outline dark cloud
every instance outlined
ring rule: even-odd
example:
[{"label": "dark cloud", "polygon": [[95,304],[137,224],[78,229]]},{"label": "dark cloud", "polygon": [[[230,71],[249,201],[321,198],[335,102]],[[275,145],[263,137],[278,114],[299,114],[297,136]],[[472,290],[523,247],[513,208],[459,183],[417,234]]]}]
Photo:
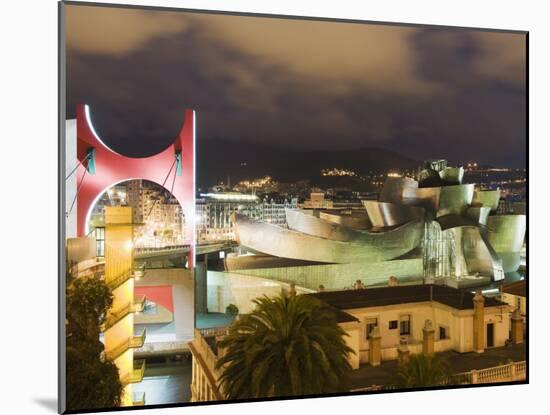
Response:
[{"label": "dark cloud", "polygon": [[[83,22],[68,34],[67,78],[68,82],[68,115],[74,115],[74,104],[84,102],[91,106],[94,125],[103,139],[117,151],[136,156],[154,153],[170,143],[179,130],[184,108],[197,109],[198,140],[221,138],[243,143],[252,141],[281,146],[318,149],[354,148],[375,146],[393,149],[415,158],[444,157],[457,161],[474,160],[488,163],[521,166],[525,165],[525,98],[524,35],[516,34],[365,25],[349,25],[313,22],[301,28],[301,22],[269,19],[242,20],[238,17],[195,15],[145,12],[118,14],[116,18],[126,20],[127,30],[145,27],[144,35],[128,35],[122,23],[117,29],[125,35],[112,44],[104,36],[94,40]],[[295,40],[278,36],[287,32],[300,37]]]}]

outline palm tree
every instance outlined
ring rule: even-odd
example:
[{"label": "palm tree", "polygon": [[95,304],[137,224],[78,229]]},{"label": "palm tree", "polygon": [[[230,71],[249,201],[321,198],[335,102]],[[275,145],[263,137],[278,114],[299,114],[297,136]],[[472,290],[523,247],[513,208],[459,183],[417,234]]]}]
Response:
[{"label": "palm tree", "polygon": [[434,354],[419,354],[411,356],[409,362],[404,365],[399,367],[392,386],[399,388],[406,388],[417,387],[434,386],[446,384],[451,376],[451,371],[447,363],[442,359]]},{"label": "palm tree", "polygon": [[222,370],[221,383],[222,389],[228,399],[238,399],[334,393],[348,390],[348,378],[351,368],[347,359],[349,354],[355,352],[346,345],[344,338],[346,332],[337,324],[335,311],[325,304],[310,296],[282,296],[274,298],[263,297],[254,300],[256,306],[252,313],[242,316],[231,325],[227,336],[217,344],[223,349],[223,354],[216,367]]}]

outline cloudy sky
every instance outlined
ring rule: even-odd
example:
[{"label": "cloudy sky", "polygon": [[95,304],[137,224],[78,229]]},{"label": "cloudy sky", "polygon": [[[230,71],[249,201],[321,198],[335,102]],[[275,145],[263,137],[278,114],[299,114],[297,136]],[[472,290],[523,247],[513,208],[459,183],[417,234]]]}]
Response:
[{"label": "cloudy sky", "polygon": [[516,33],[264,18],[70,5],[67,9],[67,113],[74,118],[75,103],[81,102],[89,104],[96,129],[104,141],[118,151],[135,156],[153,154],[171,142],[181,127],[182,112],[186,107],[197,110],[197,140],[228,139],[239,143],[256,142],[283,147],[321,149],[388,148],[418,159],[444,157],[454,161],[473,160],[494,165],[524,167],[526,160],[526,110],[525,35]]}]

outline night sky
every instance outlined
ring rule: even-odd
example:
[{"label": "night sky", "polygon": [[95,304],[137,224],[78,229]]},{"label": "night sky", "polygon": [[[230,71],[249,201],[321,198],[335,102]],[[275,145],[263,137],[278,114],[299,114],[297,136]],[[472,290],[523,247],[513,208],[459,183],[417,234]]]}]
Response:
[{"label": "night sky", "polygon": [[94,125],[102,139],[117,151],[133,156],[153,154],[170,144],[181,127],[183,110],[188,107],[197,110],[197,140],[224,139],[245,145],[250,142],[295,149],[328,150],[366,148],[387,148],[418,160],[441,157],[456,161],[473,161],[500,166],[526,167],[526,77],[525,68],[525,34],[468,30],[293,20],[67,5],[67,118],[74,118],[76,102],[89,103]]}]

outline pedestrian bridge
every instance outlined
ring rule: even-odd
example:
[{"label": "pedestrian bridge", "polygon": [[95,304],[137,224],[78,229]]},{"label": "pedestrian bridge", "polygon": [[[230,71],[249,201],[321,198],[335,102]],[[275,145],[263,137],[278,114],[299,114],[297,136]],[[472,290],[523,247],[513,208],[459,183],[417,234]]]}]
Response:
[{"label": "pedestrian bridge", "polygon": [[[174,255],[181,254],[186,254],[190,252],[190,246],[188,243],[183,245],[178,245],[158,247],[137,247],[134,251],[134,259],[145,259],[160,256]],[[237,243],[233,241],[224,241],[220,242],[200,244],[196,246],[196,255],[211,253],[225,250],[233,248],[237,246]]]}]

